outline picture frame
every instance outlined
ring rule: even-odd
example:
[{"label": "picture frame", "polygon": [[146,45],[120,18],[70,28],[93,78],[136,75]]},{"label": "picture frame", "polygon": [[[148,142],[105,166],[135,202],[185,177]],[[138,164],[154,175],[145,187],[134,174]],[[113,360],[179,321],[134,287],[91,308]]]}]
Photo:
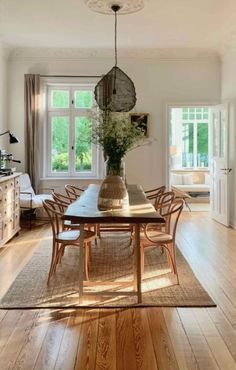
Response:
[{"label": "picture frame", "polygon": [[148,137],[148,129],[149,113],[130,113],[130,120],[131,124],[134,123],[138,124],[138,128],[139,127],[143,130],[145,137]]}]

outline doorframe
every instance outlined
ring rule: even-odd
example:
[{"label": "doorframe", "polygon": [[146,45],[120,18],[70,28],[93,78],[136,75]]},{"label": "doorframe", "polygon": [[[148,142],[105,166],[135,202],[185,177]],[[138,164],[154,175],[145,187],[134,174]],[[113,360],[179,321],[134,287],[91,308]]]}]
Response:
[{"label": "doorframe", "polygon": [[164,116],[164,135],[165,141],[164,139],[165,144],[164,163],[164,172],[163,177],[167,188],[169,189],[170,183],[170,162],[169,143],[169,131],[170,113],[170,109],[173,108],[178,108],[185,107],[189,108],[200,107],[210,107],[221,104],[222,103],[218,101],[190,102],[182,101],[180,102],[169,102],[165,103]]}]

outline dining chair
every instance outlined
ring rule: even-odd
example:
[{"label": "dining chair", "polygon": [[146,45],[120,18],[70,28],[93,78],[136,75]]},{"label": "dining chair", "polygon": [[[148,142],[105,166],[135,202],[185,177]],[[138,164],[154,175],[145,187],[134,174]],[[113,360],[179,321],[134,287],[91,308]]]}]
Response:
[{"label": "dining chair", "polygon": [[70,199],[70,201],[71,203],[80,197],[81,194],[83,193],[84,189],[82,189],[73,185],[67,184],[65,186],[65,190],[67,194],[67,195]]},{"label": "dining chair", "polygon": [[[183,208],[184,201],[179,199],[175,199],[169,202],[171,204],[167,206],[167,202],[163,207],[164,211],[162,209],[160,213],[165,220],[164,230],[159,230],[153,229],[152,224],[146,224],[140,233],[141,262],[141,273],[143,276],[144,270],[144,265],[145,249],[150,248],[161,247],[166,251],[168,262],[171,268],[171,271],[173,271],[177,278],[177,284],[179,284],[179,279],[177,271],[176,258],[176,245],[175,240],[178,221]],[[131,236],[134,242],[134,235]]]},{"label": "dining chair", "polygon": [[166,188],[163,184],[163,186],[153,189],[145,191],[146,198],[150,200],[153,204],[155,207],[155,205],[158,201],[158,200],[160,197],[165,191]]},{"label": "dining chair", "polygon": [[[53,200],[47,200],[43,201],[44,208],[48,215],[51,224],[53,237],[52,242],[52,251],[51,262],[48,277],[47,283],[49,283],[51,277],[56,271],[57,264],[62,261],[61,260],[64,253],[65,247],[69,246],[73,246],[80,247],[80,231],[75,229],[71,230],[65,230],[64,225],[64,220],[62,220],[63,213],[62,210],[62,205],[59,205],[59,203]],[[89,277],[88,275],[89,267],[90,251],[91,243],[95,238],[95,233],[90,230],[84,230],[84,270],[87,281]]]},{"label": "dining chair", "polygon": [[[71,204],[71,199],[67,196],[57,192],[53,192],[52,195],[53,198],[55,202],[57,202],[63,213],[67,207]],[[72,221],[68,220],[64,220],[63,227],[64,225],[64,229],[78,229],[80,228],[80,224],[78,223],[73,223]],[[96,234],[95,243],[97,246],[97,237],[98,235],[97,224],[88,224],[84,226],[89,230],[92,230]]]}]

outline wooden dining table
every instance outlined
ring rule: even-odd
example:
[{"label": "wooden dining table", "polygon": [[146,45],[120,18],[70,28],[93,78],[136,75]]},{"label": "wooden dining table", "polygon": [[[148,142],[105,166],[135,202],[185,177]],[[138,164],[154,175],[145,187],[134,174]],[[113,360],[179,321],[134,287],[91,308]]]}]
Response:
[{"label": "wooden dining table", "polygon": [[134,290],[131,292],[116,292],[117,295],[136,294],[137,296],[138,303],[142,303],[141,265],[140,240],[140,228],[142,224],[151,223],[164,224],[165,222],[164,218],[157,212],[152,204],[146,197],[142,187],[138,185],[128,185],[127,187],[129,199],[129,204],[123,209],[113,209],[104,211],[100,211],[97,206],[98,197],[100,186],[96,184],[91,184],[88,187],[77,200],[70,204],[63,215],[63,219],[80,224],[80,246],[79,269],[79,293],[80,301],[83,302],[84,290],[84,269],[83,265],[84,257],[83,255],[84,251],[84,228],[85,224],[133,224],[135,231],[134,256]]}]

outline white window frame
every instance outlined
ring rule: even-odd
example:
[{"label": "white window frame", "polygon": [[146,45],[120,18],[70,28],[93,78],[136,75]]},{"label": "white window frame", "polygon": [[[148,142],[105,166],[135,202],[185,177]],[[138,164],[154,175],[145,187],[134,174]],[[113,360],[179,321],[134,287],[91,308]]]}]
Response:
[{"label": "white window frame", "polygon": [[[74,153],[76,152],[72,148],[74,145],[74,140],[75,118],[81,116],[87,115],[88,109],[79,108],[75,108],[71,100],[75,101],[74,96],[75,91],[88,90],[94,91],[95,83],[65,82],[45,82],[45,114],[44,137],[44,144],[42,148],[43,152],[44,171],[43,171],[47,178],[65,178],[69,179],[73,178],[84,179],[99,179],[103,170],[104,160],[103,162],[101,150],[98,145],[92,144],[92,171],[87,171],[75,172],[75,158]],[[69,154],[69,168],[68,172],[56,172],[52,171],[51,160],[51,122],[50,117],[54,114],[57,116],[63,115],[64,116],[69,116],[70,131]],[[69,108],[52,108],[50,100],[51,95],[50,92],[57,89],[60,90],[69,90]]]}]

